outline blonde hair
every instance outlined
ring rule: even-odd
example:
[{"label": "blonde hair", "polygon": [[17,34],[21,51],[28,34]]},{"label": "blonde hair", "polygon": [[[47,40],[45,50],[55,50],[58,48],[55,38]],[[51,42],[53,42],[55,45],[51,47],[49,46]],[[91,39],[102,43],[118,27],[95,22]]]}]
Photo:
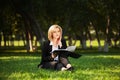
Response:
[{"label": "blonde hair", "polygon": [[50,26],[49,30],[48,28],[48,38],[51,42],[53,38],[53,33],[54,29],[58,28],[60,30],[61,34],[60,39],[62,38],[62,28],[58,25],[55,24],[55,25]]}]

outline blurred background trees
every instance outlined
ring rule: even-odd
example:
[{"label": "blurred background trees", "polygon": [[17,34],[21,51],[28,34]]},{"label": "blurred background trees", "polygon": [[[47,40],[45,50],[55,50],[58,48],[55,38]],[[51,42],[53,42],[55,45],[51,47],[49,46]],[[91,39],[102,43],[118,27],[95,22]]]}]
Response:
[{"label": "blurred background trees", "polygon": [[[26,47],[27,51],[33,51],[33,49],[37,47],[37,43],[38,41],[41,47],[43,43],[47,38],[47,31],[49,27],[53,24],[57,24],[61,26],[63,29],[63,36],[67,36],[68,44],[71,45],[75,45],[77,39],[78,41],[79,39],[81,45],[83,49],[86,49],[86,40],[90,40],[90,46],[92,49],[92,41],[96,39],[98,43],[98,48],[101,52],[102,48],[100,40],[104,40],[104,51],[107,52],[109,51],[109,46],[112,46],[116,47],[120,46],[119,41],[120,43],[120,1],[118,0],[1,0],[0,3],[0,46],[4,46],[4,47],[9,46],[14,46],[14,41],[16,40],[18,41],[18,45],[20,44],[19,41],[22,40],[25,47]],[[114,41],[114,46],[112,43],[112,41]],[[4,44],[2,45],[2,40]],[[34,45],[33,43],[34,40]]]}]

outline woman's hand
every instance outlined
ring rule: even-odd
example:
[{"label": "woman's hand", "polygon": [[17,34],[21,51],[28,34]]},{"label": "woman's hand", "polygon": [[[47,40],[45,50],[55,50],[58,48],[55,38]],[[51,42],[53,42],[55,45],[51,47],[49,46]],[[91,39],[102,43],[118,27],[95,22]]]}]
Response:
[{"label": "woman's hand", "polygon": [[51,55],[52,58],[54,58],[53,52]]},{"label": "woman's hand", "polygon": [[51,56],[53,58],[55,58],[57,55],[58,54],[52,53]]},{"label": "woman's hand", "polygon": [[57,47],[59,45],[61,49],[62,46],[61,39],[59,39],[56,41]]}]

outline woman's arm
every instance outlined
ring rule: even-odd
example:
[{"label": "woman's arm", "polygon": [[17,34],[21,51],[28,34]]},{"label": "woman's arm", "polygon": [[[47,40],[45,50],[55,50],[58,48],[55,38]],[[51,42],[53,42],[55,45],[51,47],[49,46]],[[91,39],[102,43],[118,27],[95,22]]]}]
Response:
[{"label": "woman's arm", "polygon": [[[42,58],[43,62],[52,61],[55,59],[53,58],[52,57],[50,51],[50,46],[48,41],[44,42],[42,49]],[[51,48],[52,50],[52,47]]]},{"label": "woman's arm", "polygon": [[62,42],[62,46],[61,49],[66,49],[67,47],[66,41],[67,40],[63,39],[60,41]]}]

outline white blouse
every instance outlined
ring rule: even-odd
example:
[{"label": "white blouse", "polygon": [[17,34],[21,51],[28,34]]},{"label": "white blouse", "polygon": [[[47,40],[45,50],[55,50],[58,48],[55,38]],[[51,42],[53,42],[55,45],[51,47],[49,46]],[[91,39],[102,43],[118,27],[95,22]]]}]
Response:
[{"label": "white blouse", "polygon": [[[52,45],[52,51],[57,50],[58,50],[58,45],[57,47],[53,46],[53,42],[50,42],[50,45]],[[54,60],[58,60],[58,56],[57,55],[54,59]]]}]

